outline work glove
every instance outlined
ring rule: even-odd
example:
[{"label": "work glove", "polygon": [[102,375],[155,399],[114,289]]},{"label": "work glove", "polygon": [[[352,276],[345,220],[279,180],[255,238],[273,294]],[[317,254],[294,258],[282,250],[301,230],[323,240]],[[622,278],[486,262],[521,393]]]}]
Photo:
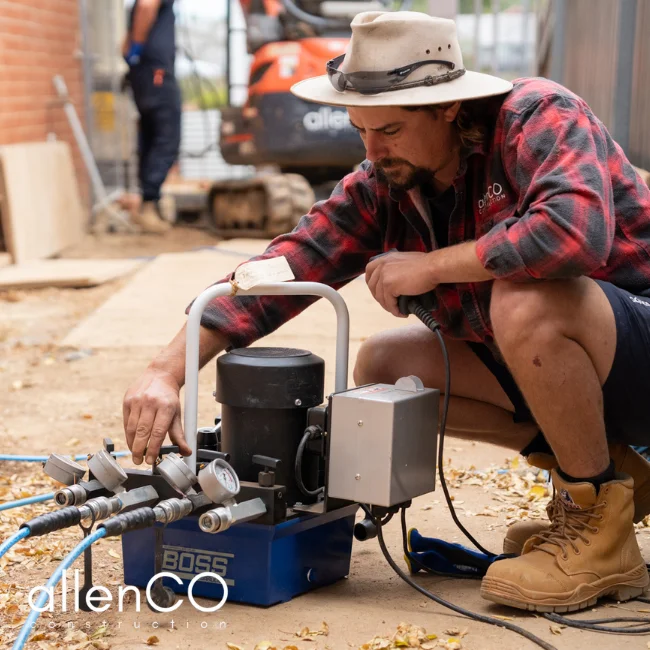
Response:
[{"label": "work glove", "polygon": [[134,66],[140,63],[141,56],[144,49],[144,43],[132,42],[124,58],[129,66]]}]

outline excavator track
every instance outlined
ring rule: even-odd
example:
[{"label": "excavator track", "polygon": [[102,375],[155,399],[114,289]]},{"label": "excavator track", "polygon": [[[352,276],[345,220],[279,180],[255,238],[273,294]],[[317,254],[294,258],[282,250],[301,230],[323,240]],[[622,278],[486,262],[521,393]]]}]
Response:
[{"label": "excavator track", "polygon": [[315,194],[307,180],[298,174],[268,174],[246,179],[216,182],[212,185],[208,197],[209,212],[208,219],[209,226],[213,233],[225,239],[239,237],[262,238],[272,238],[291,231],[295,227],[302,216],[307,213],[315,201]]}]

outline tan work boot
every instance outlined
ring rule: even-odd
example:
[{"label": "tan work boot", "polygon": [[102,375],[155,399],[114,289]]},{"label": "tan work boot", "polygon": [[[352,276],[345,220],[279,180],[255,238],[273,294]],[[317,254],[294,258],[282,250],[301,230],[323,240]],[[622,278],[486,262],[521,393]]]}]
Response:
[{"label": "tan work boot", "polygon": [[132,216],[132,220],[135,225],[139,226],[142,232],[154,234],[165,234],[172,226],[161,219],[153,202],[148,201],[143,203],[141,210]]},{"label": "tan work boot", "polygon": [[[611,443],[609,447],[610,456],[614,462],[616,471],[631,476],[634,481],[634,523],[638,523],[650,513],[650,463],[627,444]],[[529,520],[516,523],[509,528],[503,543],[503,553],[508,554],[520,555],[526,540],[548,528],[548,522],[540,520]],[[533,453],[527,459],[530,464],[541,469],[550,470],[558,466],[554,455],[541,453]],[[552,518],[549,512],[549,520]]]},{"label": "tan work boot", "polygon": [[552,518],[550,528],[526,541],[521,557],[497,561],[491,565],[482,581],[481,595],[488,600],[522,609],[544,612],[559,612],[576,611],[593,605],[601,596],[611,596],[620,601],[625,601],[642,594],[650,581],[645,563],[639,549],[633,525],[633,480],[629,477],[618,473],[617,478],[601,485],[599,492],[590,482],[575,483],[563,481],[556,470],[552,470],[552,478],[555,489],[555,502],[548,512]]}]

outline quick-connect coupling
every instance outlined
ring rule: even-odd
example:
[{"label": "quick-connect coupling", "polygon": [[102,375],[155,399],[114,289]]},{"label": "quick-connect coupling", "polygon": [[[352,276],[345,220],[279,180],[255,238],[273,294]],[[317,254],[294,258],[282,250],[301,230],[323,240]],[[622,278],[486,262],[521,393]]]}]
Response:
[{"label": "quick-connect coupling", "polygon": [[82,520],[91,519],[96,520],[94,521],[105,519],[119,511],[121,508],[121,502],[115,497],[98,497],[87,502],[86,504],[79,507],[80,514]]},{"label": "quick-connect coupling", "polygon": [[55,493],[54,500],[56,504],[63,507],[75,505],[79,506],[85,503],[87,499],[87,491],[82,486],[77,484],[59,490]]},{"label": "quick-connect coupling", "polygon": [[251,521],[265,514],[267,509],[263,501],[259,497],[239,503],[234,503],[212,509],[200,516],[199,523],[201,530],[208,533],[217,533],[225,531],[233,525]]},{"label": "quick-connect coupling", "polygon": [[202,531],[208,533],[212,533],[212,534],[225,531],[232,525],[233,519],[229,508],[219,507],[202,514],[199,520],[199,525]]},{"label": "quick-connect coupling", "polygon": [[193,503],[188,499],[179,499],[173,498],[162,501],[155,506],[154,510],[156,521],[167,524],[174,522],[181,519],[191,513],[193,509]]},{"label": "quick-connect coupling", "polygon": [[56,504],[63,507],[72,505],[81,506],[90,498],[99,493],[106,491],[103,485],[98,480],[94,479],[93,480],[71,485],[55,492],[54,499]]}]

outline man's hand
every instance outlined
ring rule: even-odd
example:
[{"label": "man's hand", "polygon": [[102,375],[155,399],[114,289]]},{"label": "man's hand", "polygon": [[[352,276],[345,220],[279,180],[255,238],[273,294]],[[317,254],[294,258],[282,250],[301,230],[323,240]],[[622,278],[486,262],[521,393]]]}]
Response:
[{"label": "man's hand", "polygon": [[141,464],[146,450],[146,464],[153,465],[168,432],[173,444],[178,446],[182,455],[187,456],[191,454],[191,450],[185,439],[182,427],[180,399],[179,398],[180,387],[173,375],[163,370],[149,368],[128,390],[125,395],[123,405],[124,424],[127,442],[135,464]]},{"label": "man's hand", "polygon": [[431,266],[431,253],[411,252],[394,252],[379,257],[369,263],[366,268],[366,280],[372,294],[382,307],[394,315],[401,318],[397,303],[398,297],[404,295],[415,296],[427,293],[435,288],[438,283],[433,277]]}]

